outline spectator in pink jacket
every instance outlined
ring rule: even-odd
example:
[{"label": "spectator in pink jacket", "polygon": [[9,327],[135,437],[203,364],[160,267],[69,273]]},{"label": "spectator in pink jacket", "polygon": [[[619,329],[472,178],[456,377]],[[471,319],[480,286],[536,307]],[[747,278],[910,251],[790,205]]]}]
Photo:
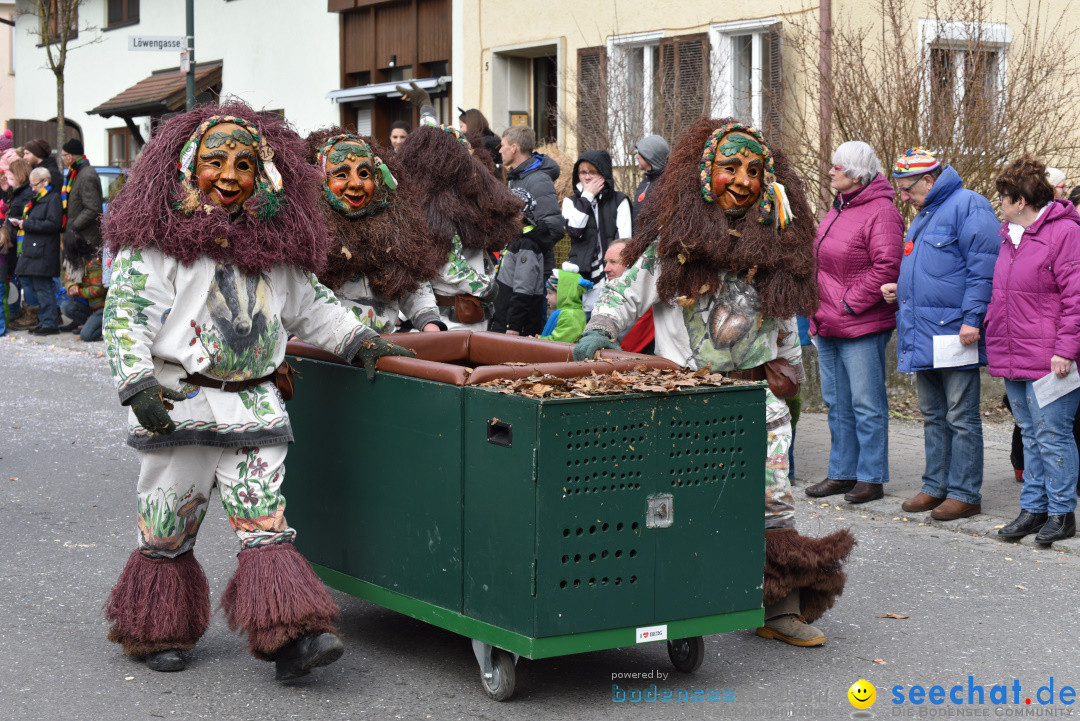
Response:
[{"label": "spectator in pink jacket", "polygon": [[866,142],[851,141],[841,144],[832,156],[831,186],[837,193],[831,210],[819,224],[814,248],[821,305],[811,320],[810,331],[817,345],[822,396],[828,410],[831,445],[827,478],[805,489],[808,496],[821,497],[843,493],[846,501],[860,503],[881,498],[888,475],[888,408],[885,384],[886,346],[895,326],[894,309],[882,299],[881,285],[897,281],[900,267],[904,227],[902,218],[893,201],[893,190],[873,149]]},{"label": "spectator in pink jacket", "polygon": [[1004,224],[1001,245],[994,271],[992,293],[985,320],[986,347],[990,374],[1004,378],[1009,402],[1023,438],[1025,465],[1019,517],[998,531],[999,538],[1018,539],[1037,531],[1036,544],[1046,545],[1075,535],[1076,482],[1080,464],[1072,427],[1080,400],[1080,388],[1054,398],[1037,398],[1033,383],[1049,375],[1061,380],[1073,372],[1080,353],[1080,213],[1066,200],[1054,200],[1054,190],[1047,178],[1045,164],[1028,154],[1007,165],[996,181]]}]

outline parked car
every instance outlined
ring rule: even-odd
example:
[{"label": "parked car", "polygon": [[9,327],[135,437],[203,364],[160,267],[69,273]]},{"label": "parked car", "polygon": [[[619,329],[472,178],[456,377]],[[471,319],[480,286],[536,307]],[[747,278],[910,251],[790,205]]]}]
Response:
[{"label": "parked car", "polygon": [[107,210],[110,198],[115,196],[115,194],[123,184],[123,180],[127,176],[128,170],[113,166],[95,166],[102,189],[103,202],[102,211],[104,214]]}]

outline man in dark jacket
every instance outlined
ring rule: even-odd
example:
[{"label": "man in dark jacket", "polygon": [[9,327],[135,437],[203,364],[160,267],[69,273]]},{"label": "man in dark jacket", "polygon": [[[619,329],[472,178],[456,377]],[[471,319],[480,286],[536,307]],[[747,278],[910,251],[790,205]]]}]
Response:
[{"label": "man in dark jacket", "polygon": [[633,234],[630,202],[626,195],[615,190],[612,172],[612,162],[609,153],[603,149],[583,152],[574,166],[572,178],[575,193],[563,200],[562,211],[571,240],[571,247],[568,260],[579,267],[581,276],[594,283],[594,288],[582,299],[586,313],[591,312],[598,293],[596,286],[604,277],[604,256],[610,244],[617,239],[629,239]]},{"label": "man in dark jacket", "polygon": [[554,184],[560,173],[559,165],[551,158],[535,152],[535,133],[529,126],[511,126],[503,135],[499,150],[507,175],[508,185],[511,189],[522,188],[528,192],[535,204],[533,215],[535,226],[529,237],[542,248],[544,255],[544,277],[549,276],[554,266],[554,245],[564,236],[565,230]]},{"label": "man in dark jacket", "polygon": [[648,135],[637,142],[635,158],[639,169],[644,171],[645,175],[638,187],[633,200],[632,209],[632,215],[635,225],[639,210],[645,201],[651,188],[659,178],[667,164],[669,149],[667,142],[659,135]]},{"label": "man in dark jacket", "polygon": [[62,195],[64,203],[65,227],[65,242],[70,242],[67,237],[73,235],[80,236],[88,246],[96,251],[100,247],[102,240],[100,222],[103,197],[100,181],[96,172],[85,156],[82,141],[72,138],[63,145],[61,158],[67,170],[67,181],[63,186],[68,189],[66,196]]},{"label": "man in dark jacket", "polygon": [[524,225],[522,234],[513,240],[502,253],[496,280],[499,290],[495,299],[494,308],[489,331],[524,336],[539,335],[543,329],[545,318],[545,277],[543,273],[543,250],[533,238],[535,225],[535,202],[527,190],[520,187],[511,189],[524,203],[522,214]]},{"label": "man in dark jacket", "polygon": [[50,335],[58,333],[56,293],[52,278],[60,275],[60,236],[62,225],[62,211],[60,195],[51,185],[48,168],[38,167],[31,171],[30,180],[34,195],[22,218],[10,221],[22,236],[22,250],[16,269],[16,274],[28,278],[38,298],[39,306],[39,325],[29,332],[36,335]]},{"label": "man in dark jacket", "polygon": [[24,144],[24,151],[30,154],[29,160],[34,167],[44,167],[50,171],[50,184],[55,192],[59,195],[63,182],[63,175],[52,152],[51,146],[45,139],[34,139]]}]

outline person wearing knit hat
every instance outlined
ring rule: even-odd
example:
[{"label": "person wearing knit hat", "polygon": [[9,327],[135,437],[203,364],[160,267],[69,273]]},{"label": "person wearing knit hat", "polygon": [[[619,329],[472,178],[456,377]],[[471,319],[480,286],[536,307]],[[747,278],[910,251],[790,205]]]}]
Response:
[{"label": "person wearing knit hat", "polygon": [[942,522],[981,514],[981,486],[983,479],[983,442],[980,409],[980,367],[987,362],[981,328],[990,296],[994,265],[1000,245],[997,216],[986,198],[966,188],[955,169],[942,163],[922,147],[910,148],[897,160],[892,173],[900,199],[918,211],[906,234],[898,281],[881,285],[884,300],[896,304],[898,372],[916,374],[920,410],[924,418],[925,468],[921,491],[901,505],[906,513],[931,511],[931,517]]},{"label": "person wearing knit hat", "polygon": [[1065,173],[1061,170],[1055,167],[1047,167],[1046,172],[1046,176],[1048,181],[1054,190],[1054,199],[1060,199],[1067,198],[1068,194],[1066,187],[1067,179]]},{"label": "person wearing knit hat", "polygon": [[46,140],[38,138],[28,141],[23,147],[27,154],[30,161],[34,167],[43,166],[50,171],[51,178],[50,183],[54,189],[60,189],[63,183],[63,175],[57,163],[57,159],[52,154],[52,147]]},{"label": "person wearing knit hat", "polygon": [[63,212],[62,268],[63,284],[67,297],[61,303],[61,312],[71,321],[59,329],[65,332],[75,332],[85,342],[100,340],[106,292],[102,279],[101,250],[102,241],[101,220],[103,195],[100,181],[95,169],[85,157],[81,140],[74,138],[67,141],[62,147],[61,159],[65,169],[65,177],[61,192]]},{"label": "person wearing knit hat", "polygon": [[638,141],[635,148],[637,165],[645,174],[634,195],[632,205],[632,221],[636,222],[639,209],[644,202],[653,184],[658,180],[667,164],[669,149],[667,142],[660,135],[648,135]]},{"label": "person wearing knit hat", "polygon": [[13,132],[9,129],[5,129],[1,135],[0,133],[0,154],[2,154],[13,147]]},{"label": "person wearing knit hat", "polygon": [[72,138],[63,144],[62,149],[63,153],[69,154],[73,156],[80,156],[84,155],[84,147],[82,141],[77,138]]}]

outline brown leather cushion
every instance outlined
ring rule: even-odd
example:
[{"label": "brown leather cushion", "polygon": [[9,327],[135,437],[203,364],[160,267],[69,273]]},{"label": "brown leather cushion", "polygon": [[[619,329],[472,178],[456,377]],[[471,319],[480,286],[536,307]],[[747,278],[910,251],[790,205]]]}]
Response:
[{"label": "brown leather cushion", "polygon": [[[383,335],[385,339],[416,352],[417,358],[388,356],[378,360],[377,368],[381,371],[456,385],[476,385],[496,379],[515,379],[547,374],[564,378],[574,378],[615,371],[628,372],[644,364],[647,368],[678,369],[678,365],[663,358],[617,350],[603,350],[599,355],[604,362],[572,362],[572,344],[511,336],[487,332],[449,331],[436,333],[416,333]],[[339,356],[301,341],[290,341],[287,346],[287,354],[303,358],[346,364]],[[467,368],[453,363],[467,362],[478,366],[470,373]],[[506,362],[524,362],[530,365],[500,365]]]},{"label": "brown leather cushion", "polygon": [[337,355],[299,340],[294,340],[287,343],[286,353],[289,355],[304,358],[348,365],[344,359]]},{"label": "brown leather cushion", "polygon": [[472,331],[458,329],[457,331],[384,334],[382,338],[399,346],[414,351],[419,359],[442,363],[464,361],[468,360]]},{"label": "brown leather cushion", "polygon": [[[432,333],[413,333],[383,334],[382,338],[399,346],[414,351],[418,358],[439,363],[465,361],[468,357],[469,339],[472,332],[467,330]],[[286,352],[297,357],[340,363],[347,363],[341,357],[299,340],[288,342]]]},{"label": "brown leather cushion", "polygon": [[416,358],[388,356],[377,360],[377,370],[385,372],[461,386],[466,384],[469,370],[462,366]]},{"label": "brown leather cushion", "polygon": [[510,336],[501,333],[483,332],[474,332],[469,342],[469,361],[477,366],[496,365],[506,362],[546,363],[572,361],[572,344],[568,343]]}]

